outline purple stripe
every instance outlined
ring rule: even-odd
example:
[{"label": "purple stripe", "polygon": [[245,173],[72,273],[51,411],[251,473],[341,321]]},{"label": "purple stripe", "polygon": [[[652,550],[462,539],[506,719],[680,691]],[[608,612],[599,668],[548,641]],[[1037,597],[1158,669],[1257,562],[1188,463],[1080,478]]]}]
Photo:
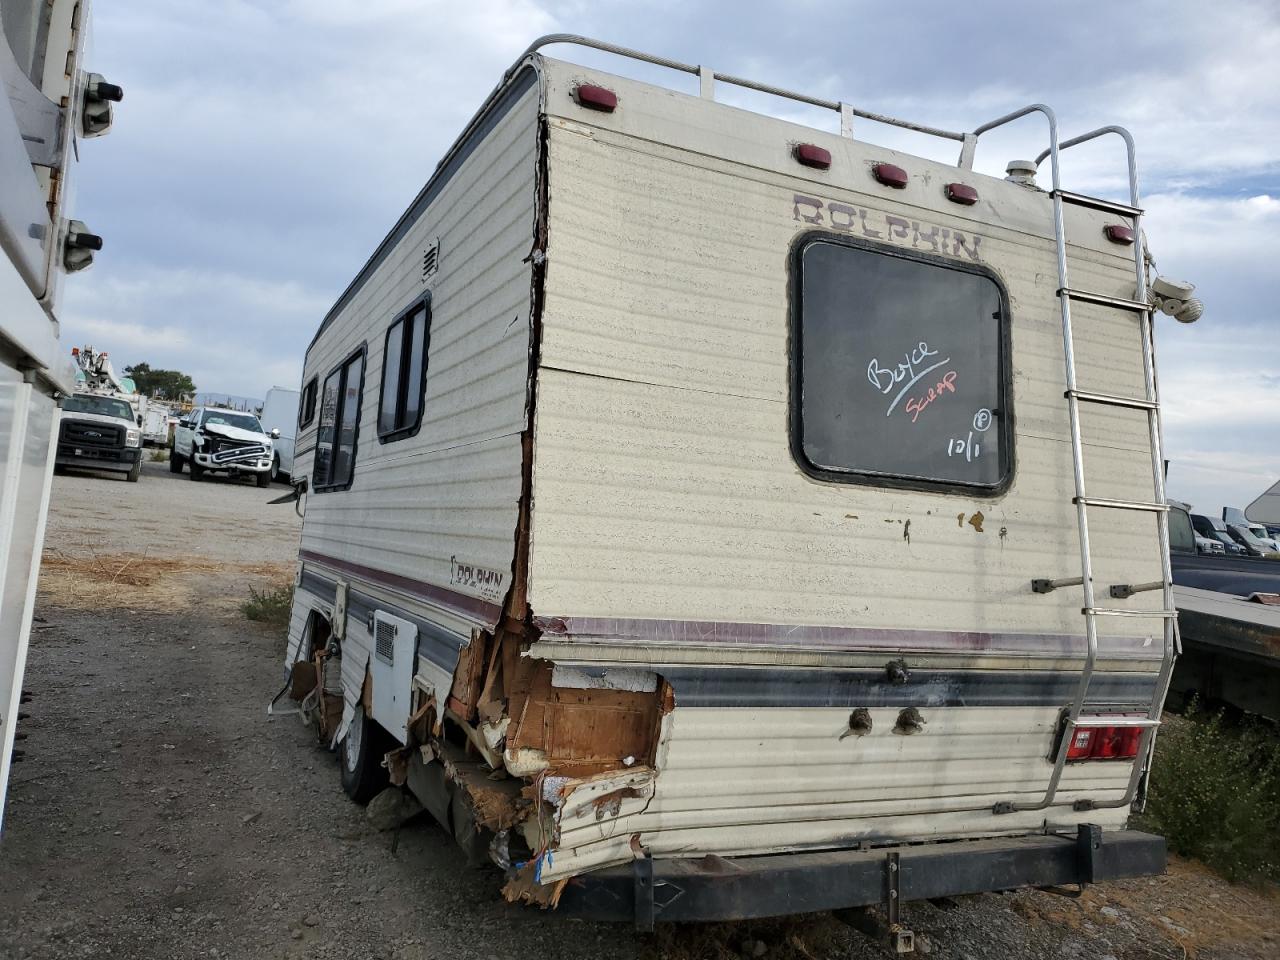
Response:
[{"label": "purple stripe", "polygon": [[[953,653],[960,651],[1027,654],[1083,654],[1087,641],[1082,634],[1004,633],[706,621],[575,617],[536,617],[535,623],[546,637],[588,641],[610,639],[696,646],[762,646],[839,651],[886,650]],[[1099,637],[1099,649],[1110,656],[1121,655],[1142,659],[1160,656],[1160,644],[1140,637]]]},{"label": "purple stripe", "polygon": [[299,558],[305,561],[318,563],[329,567],[396,590],[422,600],[465,619],[478,620],[486,629],[492,629],[503,615],[501,605],[423,581],[380,570],[305,549],[299,549]]}]

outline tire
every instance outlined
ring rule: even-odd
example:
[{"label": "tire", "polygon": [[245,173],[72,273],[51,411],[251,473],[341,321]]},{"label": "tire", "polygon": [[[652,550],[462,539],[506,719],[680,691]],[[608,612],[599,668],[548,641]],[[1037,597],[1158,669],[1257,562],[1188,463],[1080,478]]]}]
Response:
[{"label": "tire", "polygon": [[203,479],[204,473],[204,468],[197,463],[194,459],[191,459],[188,464],[190,472],[190,479],[193,481],[199,481]]},{"label": "tire", "polygon": [[354,715],[339,749],[339,758],[342,787],[350,799],[361,805],[366,804],[389,783],[388,772],[381,764],[386,744],[386,736],[374,721],[367,717],[361,704],[356,704]]},{"label": "tire", "polygon": [[127,482],[136,483],[139,479],[142,467],[141,455],[139,458],[127,474],[126,477]]},{"label": "tire", "polygon": [[[280,480],[280,460],[278,454],[273,454],[272,464],[268,476],[270,482],[275,482]],[[267,484],[260,483],[259,486],[266,486]]]},{"label": "tire", "polygon": [[181,474],[183,467],[183,458],[172,448],[169,455],[169,469],[172,474]]},{"label": "tire", "polygon": [[263,472],[256,474],[256,483],[259,488],[266,488],[272,483],[272,474],[269,472]]}]

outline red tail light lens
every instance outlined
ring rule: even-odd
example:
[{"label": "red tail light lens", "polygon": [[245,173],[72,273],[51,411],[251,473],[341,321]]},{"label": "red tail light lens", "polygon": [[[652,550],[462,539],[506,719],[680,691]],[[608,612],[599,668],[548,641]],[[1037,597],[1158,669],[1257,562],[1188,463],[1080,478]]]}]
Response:
[{"label": "red tail light lens", "polygon": [[1108,760],[1135,759],[1138,755],[1141,739],[1142,728],[1125,726],[1108,726],[1079,728],[1074,730],[1067,754],[1067,761],[1087,760]]},{"label": "red tail light lens", "polygon": [[1074,731],[1071,744],[1068,750],[1067,760],[1078,760],[1089,759],[1096,729],[1078,729]]},{"label": "red tail light lens", "polygon": [[617,95],[612,91],[599,86],[583,84],[576,87],[574,91],[575,98],[580,105],[587,108],[610,113],[614,111],[617,105]]}]

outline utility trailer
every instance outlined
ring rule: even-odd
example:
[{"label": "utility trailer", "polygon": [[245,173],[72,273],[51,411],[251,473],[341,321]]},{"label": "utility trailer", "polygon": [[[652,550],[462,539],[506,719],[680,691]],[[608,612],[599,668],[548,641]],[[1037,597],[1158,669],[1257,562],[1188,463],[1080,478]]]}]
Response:
[{"label": "utility trailer", "polygon": [[[339,757],[347,793],[367,801],[385,776],[409,789],[473,856],[507,871],[506,898],[639,925],[885,904],[900,949],[911,945],[896,908],[905,899],[1154,873],[1164,869],[1164,841],[1125,828],[1140,802],[1176,648],[1152,333],[1155,307],[1191,320],[1199,304],[1149,292],[1131,137],[1114,126],[1059,142],[1053,111],[1038,103],[964,133],[929,128],[588,39],[559,34],[538,41],[515,63],[322,323],[306,354],[293,483],[305,509],[280,711],[291,697]],[[1106,134],[1124,146],[1131,194],[1123,204],[1060,190],[1059,152]],[[1047,126],[1047,150],[1001,180],[971,169],[981,134],[1027,116]],[[571,43],[698,76],[701,95],[688,95],[544,56],[549,43]],[[722,83],[834,110],[842,130],[831,134],[717,102]],[[935,163],[856,139],[862,117],[957,141],[959,164]]]},{"label": "utility trailer", "polygon": [[0,7],[0,218],[0,823],[11,762],[20,714],[22,684],[59,424],[58,400],[75,390],[75,373],[59,341],[59,308],[65,275],[88,267],[103,241],[71,216],[70,202],[79,140],[104,134],[112,123],[112,104],[122,98],[122,89],[83,69],[82,56],[89,25],[89,0],[6,0]]}]

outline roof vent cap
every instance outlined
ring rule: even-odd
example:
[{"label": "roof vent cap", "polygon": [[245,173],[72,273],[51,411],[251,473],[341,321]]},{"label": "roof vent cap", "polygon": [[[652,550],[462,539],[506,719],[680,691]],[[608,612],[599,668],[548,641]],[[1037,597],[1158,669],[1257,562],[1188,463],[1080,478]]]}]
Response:
[{"label": "roof vent cap", "polygon": [[1034,161],[1028,160],[1011,160],[1006,167],[1006,181],[1032,187],[1036,186],[1035,178],[1038,167]]}]

